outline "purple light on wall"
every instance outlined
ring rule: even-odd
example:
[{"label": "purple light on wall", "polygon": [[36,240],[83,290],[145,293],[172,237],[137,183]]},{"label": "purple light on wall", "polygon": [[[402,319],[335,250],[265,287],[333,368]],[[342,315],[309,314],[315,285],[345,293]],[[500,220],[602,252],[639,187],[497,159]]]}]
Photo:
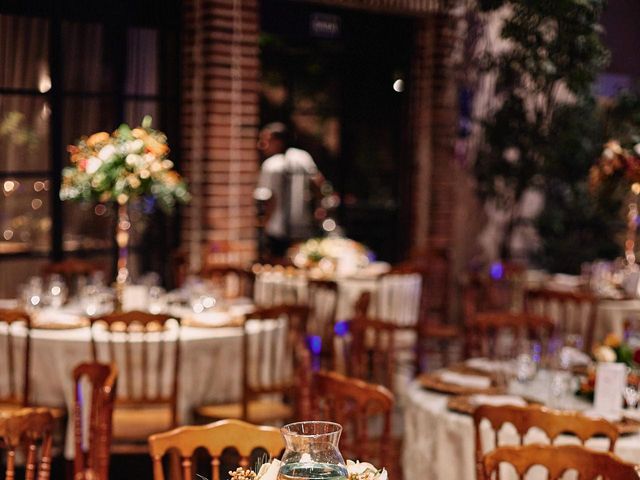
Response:
[{"label": "purple light on wall", "polygon": [[490,275],[492,279],[498,280],[502,278],[504,274],[504,270],[503,266],[501,262],[496,262],[490,265]]}]

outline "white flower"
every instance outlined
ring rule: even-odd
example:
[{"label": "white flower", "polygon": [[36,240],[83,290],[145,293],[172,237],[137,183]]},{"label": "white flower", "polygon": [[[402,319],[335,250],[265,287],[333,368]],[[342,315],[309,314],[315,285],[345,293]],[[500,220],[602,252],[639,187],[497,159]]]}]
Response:
[{"label": "white flower", "polygon": [[348,478],[351,480],[387,480],[387,472],[385,469],[379,470],[370,463],[347,460],[347,464]]},{"label": "white flower", "polygon": [[256,476],[255,480],[276,480],[280,469],[281,461],[277,459],[273,459],[270,463],[266,463],[262,465]]},{"label": "white flower", "polygon": [[131,153],[131,154],[127,155],[126,159],[125,160],[128,165],[133,166],[137,166],[142,165],[143,161],[142,157],[139,155]]},{"label": "white flower", "polygon": [[602,345],[595,348],[593,353],[596,360],[600,362],[615,362],[617,358],[615,351],[611,348],[604,345]]},{"label": "white flower", "polygon": [[111,158],[112,155],[116,153],[116,150],[114,146],[109,144],[109,145],[104,146],[100,151],[98,155],[98,156],[101,160],[105,161]]},{"label": "white flower", "polygon": [[86,173],[91,175],[95,173],[100,167],[102,165],[102,161],[100,158],[92,156],[88,159],[86,167]]},{"label": "white flower", "polygon": [[129,153],[137,153],[141,152],[144,146],[144,142],[140,139],[137,139],[126,143],[127,149]]}]

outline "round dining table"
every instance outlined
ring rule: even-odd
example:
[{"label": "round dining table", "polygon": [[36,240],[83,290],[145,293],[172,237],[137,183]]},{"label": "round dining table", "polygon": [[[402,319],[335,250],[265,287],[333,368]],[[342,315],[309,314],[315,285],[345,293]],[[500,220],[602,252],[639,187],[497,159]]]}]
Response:
[{"label": "round dining table", "polygon": [[[180,351],[177,398],[178,424],[189,424],[192,420],[194,406],[237,401],[241,398],[242,359],[241,352],[243,330],[242,326],[224,326],[223,322],[214,321],[211,327],[180,325],[176,322],[168,335],[179,335]],[[34,405],[65,408],[69,412],[73,412],[74,388],[72,373],[75,366],[83,362],[93,361],[91,343],[92,331],[89,326],[73,328],[70,322],[71,314],[63,310],[42,312],[36,317],[49,328],[31,328],[30,333],[31,340],[30,371],[30,402]],[[0,366],[0,392],[8,391],[10,377],[5,366]],[[73,450],[73,423],[69,421],[65,454],[71,457]],[[100,338],[100,333],[94,330],[99,361],[103,359],[100,352],[106,352],[107,343]],[[12,334],[19,347],[21,337],[25,338],[26,331],[12,326]],[[3,348],[7,341],[7,328],[4,324],[0,330],[0,341]],[[22,357],[17,354],[15,371],[21,371]],[[170,375],[162,379],[163,388],[170,388]],[[218,320],[229,316],[224,312],[218,312],[213,316]],[[126,388],[126,382],[121,381],[118,389]]]},{"label": "round dining table", "polygon": [[[404,407],[404,429],[402,465],[405,480],[421,479],[438,480],[462,479],[467,480],[476,479],[474,422],[471,415],[449,410],[448,403],[451,395],[425,389],[418,380],[414,380],[407,388],[403,403]],[[534,380],[528,383],[511,382],[509,393],[546,403],[549,394],[550,376],[549,371],[540,371]],[[622,435],[616,443],[614,452],[624,460],[635,464],[640,463],[640,432]],[[500,444],[518,444],[518,439],[514,429],[504,428],[500,431]],[[482,425],[482,444],[485,451],[489,450],[493,445],[492,431],[485,421]],[[590,405],[577,397],[569,396],[564,399],[564,407],[570,409],[584,409]],[[541,430],[533,429],[526,436],[525,443],[549,443]],[[608,447],[608,439],[598,437],[587,441],[586,447],[605,451]],[[555,444],[572,443],[579,443],[578,438],[568,435],[563,435],[556,440]],[[542,472],[532,471],[528,479],[546,478]],[[505,480],[518,477],[507,473],[500,477]]]}]

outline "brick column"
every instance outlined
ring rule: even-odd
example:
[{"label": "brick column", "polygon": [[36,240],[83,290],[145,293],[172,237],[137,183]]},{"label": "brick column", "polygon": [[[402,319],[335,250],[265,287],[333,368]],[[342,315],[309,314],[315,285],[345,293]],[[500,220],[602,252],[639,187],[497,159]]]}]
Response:
[{"label": "brick column", "polygon": [[[455,223],[459,208],[458,196],[462,170],[456,163],[454,153],[458,116],[456,71],[454,55],[458,40],[455,27],[457,19],[446,13],[432,13],[417,21],[412,78],[412,101],[411,122],[413,133],[414,171],[412,225],[412,252],[418,253],[428,248],[445,246],[449,250],[450,258],[454,257]],[[448,277],[448,290],[451,294],[450,303],[455,303],[455,280],[457,276],[450,263],[448,271],[437,271],[443,278],[432,281],[433,285],[445,286]],[[434,291],[430,295],[438,296],[443,293]]]},{"label": "brick column", "polygon": [[255,209],[252,193],[256,183],[259,163],[256,143],[259,119],[259,52],[258,45],[259,23],[259,5],[257,0],[184,0],[183,5],[183,21],[182,118],[183,170],[193,190],[193,202],[185,211],[183,226],[183,246],[189,251],[191,268],[197,269],[201,264],[203,247],[216,254],[212,256],[216,261],[234,263],[247,263],[256,257],[255,226]]}]

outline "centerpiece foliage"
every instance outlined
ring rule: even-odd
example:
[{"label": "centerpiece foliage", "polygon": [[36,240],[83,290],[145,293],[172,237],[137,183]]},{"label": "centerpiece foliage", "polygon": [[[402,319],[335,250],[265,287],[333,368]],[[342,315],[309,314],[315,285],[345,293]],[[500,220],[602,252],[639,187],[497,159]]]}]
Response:
[{"label": "centerpiece foliage", "polygon": [[598,22],[604,5],[603,0],[561,0],[545,1],[515,0],[484,0],[480,2],[483,11],[490,12],[503,8],[507,12],[500,35],[508,46],[484,59],[485,68],[496,75],[497,109],[490,113],[484,124],[484,142],[475,165],[479,195],[486,200],[492,200],[509,214],[509,221],[502,247],[503,256],[508,257],[508,247],[513,229],[519,223],[518,212],[524,192],[533,188],[543,193],[546,204],[535,225],[541,238],[541,246],[538,257],[541,266],[553,271],[577,272],[582,262],[600,257],[611,258],[619,252],[615,234],[623,225],[619,217],[620,199],[589,196],[588,187],[589,169],[599,155],[605,140],[603,123],[591,91],[594,80],[608,60],[608,53],[600,39],[601,29]]},{"label": "centerpiece foliage", "polygon": [[151,117],[146,116],[140,127],[132,128],[123,123],[114,133],[99,132],[83,138],[75,145],[68,146],[71,164],[62,171],[61,200],[79,200],[99,202],[116,202],[120,205],[126,205],[130,200],[145,196],[153,197],[162,211],[170,213],[177,202],[186,203],[190,197],[186,185],[174,168],[173,162],[168,158],[169,150],[166,137],[163,133],[151,128]]}]

